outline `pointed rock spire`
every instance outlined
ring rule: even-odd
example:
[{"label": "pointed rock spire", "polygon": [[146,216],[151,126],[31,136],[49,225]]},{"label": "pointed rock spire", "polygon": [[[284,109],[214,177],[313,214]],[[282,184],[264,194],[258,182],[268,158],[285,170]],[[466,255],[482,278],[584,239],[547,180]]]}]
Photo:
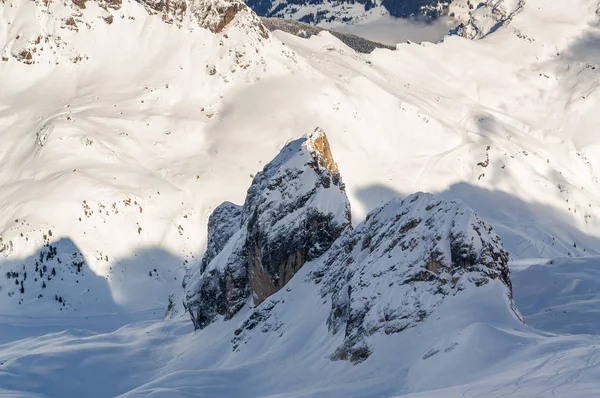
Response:
[{"label": "pointed rock spire", "polygon": [[218,207],[209,220],[209,245],[200,265],[192,269],[185,281],[186,293],[185,304],[197,328],[205,327],[219,315],[227,317],[233,316],[251,293],[255,306],[285,286],[305,263],[322,255],[351,223],[350,206],[338,168],[333,158],[326,135],[320,128],[313,133],[287,144],[273,160],[254,178],[242,208],[228,203]]}]

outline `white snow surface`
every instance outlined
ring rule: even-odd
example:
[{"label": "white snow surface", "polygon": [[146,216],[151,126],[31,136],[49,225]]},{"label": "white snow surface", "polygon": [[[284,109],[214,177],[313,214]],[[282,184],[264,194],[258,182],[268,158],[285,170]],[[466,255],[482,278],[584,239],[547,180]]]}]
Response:
[{"label": "white snow surface", "polygon": [[[600,138],[598,134],[600,94],[600,6],[597,0],[530,0],[505,24],[476,42],[452,35],[439,44],[399,44],[396,51],[378,50],[368,55],[357,54],[326,32],[306,40],[277,31],[262,39],[249,11],[241,11],[222,33],[214,34],[191,23],[169,25],[134,1],[124,0],[118,11],[89,0],[75,19],[77,30],[67,20],[74,8],[60,2],[38,3],[27,0],[0,0],[0,373],[0,394],[25,397],[104,396],[316,396],[523,397],[540,396],[587,397],[600,395],[599,337],[595,311],[600,230]],[[287,142],[318,126],[326,131],[347,190],[356,223],[386,201],[418,191],[434,192],[447,199],[461,199],[492,225],[513,259],[542,258],[536,266],[513,268],[514,296],[526,324],[511,315],[498,284],[482,286],[445,301],[417,328],[379,339],[375,353],[358,366],[323,356],[342,342],[329,339],[324,321],[329,310],[312,285],[303,282],[311,267],[304,267],[281,293],[291,304],[281,323],[300,333],[257,334],[238,352],[230,348],[235,322],[216,323],[195,334],[185,315],[162,321],[169,295],[179,295],[186,266],[201,257],[206,241],[206,222],[213,208],[226,199],[240,204],[253,175]],[[41,248],[45,254],[43,278],[35,270]],[[71,263],[85,261],[80,273]]]}]

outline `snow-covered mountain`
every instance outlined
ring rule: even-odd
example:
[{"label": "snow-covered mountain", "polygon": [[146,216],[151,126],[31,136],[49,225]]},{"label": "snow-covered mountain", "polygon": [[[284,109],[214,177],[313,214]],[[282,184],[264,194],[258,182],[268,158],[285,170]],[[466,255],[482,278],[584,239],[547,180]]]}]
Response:
[{"label": "snow-covered mountain", "polygon": [[204,328],[219,315],[231,318],[240,310],[250,296],[257,305],[285,286],[305,263],[321,256],[350,224],[350,207],[337,166],[333,160],[327,139],[323,131],[317,130],[306,138],[289,143],[272,162],[256,175],[249,190],[243,208],[226,202],[215,209],[209,220],[208,248],[199,265],[193,269],[184,284],[186,289],[185,306],[190,313],[196,328]]},{"label": "snow-covered mountain", "polygon": [[525,0],[490,0],[480,3],[473,11],[470,6],[468,13],[459,11],[454,14],[464,21],[450,32],[472,39],[482,38],[503,26],[508,25],[514,16],[522,10],[525,4]]},{"label": "snow-covered mountain", "polygon": [[[12,396],[398,396],[593,396],[598,390],[598,327],[593,319],[600,236],[600,142],[597,135],[600,74],[600,5],[597,0],[486,1],[477,6],[455,1],[447,8],[463,25],[440,43],[410,44],[360,55],[326,32],[305,39],[278,31],[268,32],[250,9],[238,1],[0,1],[0,391]],[[317,126],[327,132],[327,145],[318,144],[321,132],[297,139]]]},{"label": "snow-covered mountain", "polygon": [[[297,329],[283,321],[291,314],[301,314],[304,321],[321,329],[325,323],[331,336],[344,335],[336,351],[322,354],[333,359],[347,359],[354,363],[365,361],[375,349],[367,340],[375,334],[392,335],[417,327],[445,301],[453,301],[455,296],[480,291],[481,299],[473,299],[473,308],[485,301],[506,305],[506,311],[520,317],[512,301],[512,290],[508,267],[508,254],[491,228],[464,205],[446,202],[430,194],[417,194],[394,200],[369,214],[366,220],[353,229],[350,223],[350,207],[340,175],[324,132],[318,129],[305,137],[290,143],[255,177],[242,208],[226,202],[215,210],[209,221],[209,247],[201,262],[192,269],[185,283],[185,303],[196,329],[203,329],[219,319],[239,326],[231,336],[234,350],[238,350],[258,333],[274,335],[315,333],[309,328]],[[313,302],[317,297],[326,311],[314,309],[321,319],[311,319],[312,314],[295,309],[305,302]],[[251,299],[254,309],[243,316],[235,316]],[[293,277],[304,267],[308,268],[302,281]],[[486,289],[476,289],[490,284],[495,286],[493,295]]]}]

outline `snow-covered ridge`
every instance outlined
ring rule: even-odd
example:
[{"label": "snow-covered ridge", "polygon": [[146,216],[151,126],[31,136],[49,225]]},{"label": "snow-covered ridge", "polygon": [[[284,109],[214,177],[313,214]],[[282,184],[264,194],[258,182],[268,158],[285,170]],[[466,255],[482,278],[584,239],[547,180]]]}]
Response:
[{"label": "snow-covered ridge", "polygon": [[[148,16],[158,15],[164,23],[173,24],[179,28],[192,29],[203,28],[219,34],[230,24],[241,25],[248,35],[256,35],[259,39],[267,39],[269,35],[257,16],[240,0],[191,0],[162,1],[144,0],[138,2],[131,0],[79,0],[64,2],[54,0],[44,1],[5,0],[1,15],[3,22],[7,24],[5,35],[2,35],[4,29],[0,28],[0,39],[5,40],[0,50],[4,62],[14,59],[29,65],[42,62],[50,56],[54,64],[65,57],[74,63],[85,61],[89,58],[88,54],[77,49],[71,38],[74,33],[98,29],[103,30],[104,25],[122,24],[124,20],[135,23],[136,18],[148,19],[139,9],[144,10]],[[18,8],[20,12],[16,14],[11,8]],[[29,14],[29,18],[23,18],[24,14]],[[22,25],[23,20],[28,20],[27,24]]]},{"label": "snow-covered ridge", "polygon": [[[513,303],[507,253],[497,235],[465,205],[441,200],[433,195],[421,193],[394,200],[370,213],[365,221],[352,230],[350,223],[350,208],[325,133],[318,129],[305,138],[290,143],[255,177],[243,207],[225,203],[216,209],[209,221],[209,245],[202,261],[193,267],[184,284],[186,290],[185,303],[196,329],[202,329],[220,319],[242,324],[233,334],[234,350],[238,350],[259,328],[264,333],[277,331],[285,327],[282,312],[289,311],[282,288],[307,283],[315,289],[310,294],[320,296],[329,312],[326,320],[330,336],[344,336],[336,351],[327,353],[331,358],[361,362],[370,356],[374,348],[369,342],[372,335],[395,334],[416,326],[432,314],[441,303],[465,290],[475,289],[488,284],[497,284],[502,294],[491,299],[506,303],[516,318],[521,319]],[[250,295],[254,298],[254,309],[236,317]],[[309,267],[301,279],[294,277],[303,267]]]},{"label": "snow-covered ridge", "polygon": [[[26,312],[30,314],[116,312],[159,307],[162,314],[169,296],[179,291],[187,262],[194,262],[200,248],[192,237],[205,226],[204,212],[210,205],[197,202],[211,197],[203,188],[212,152],[205,133],[216,121],[225,101],[235,97],[235,92],[266,77],[286,76],[298,62],[293,52],[267,35],[255,14],[241,2],[187,2],[184,19],[172,21],[143,3],[128,0],[75,2],[12,0],[0,3],[0,133],[4,143],[0,149],[0,205],[0,250],[2,275],[10,276],[0,283],[5,299],[0,302],[0,313]],[[206,15],[222,15],[225,20],[193,14],[193,7],[207,6]],[[228,20],[214,31],[204,23]],[[223,4],[234,5],[238,10],[232,14]],[[172,3],[162,11],[177,12]]]},{"label": "snow-covered ridge", "polygon": [[488,0],[485,2],[479,3],[474,11],[469,11],[467,20],[454,29],[451,33],[471,39],[480,39],[495,31],[502,26],[508,25],[515,15],[521,11],[525,5],[526,0]]}]

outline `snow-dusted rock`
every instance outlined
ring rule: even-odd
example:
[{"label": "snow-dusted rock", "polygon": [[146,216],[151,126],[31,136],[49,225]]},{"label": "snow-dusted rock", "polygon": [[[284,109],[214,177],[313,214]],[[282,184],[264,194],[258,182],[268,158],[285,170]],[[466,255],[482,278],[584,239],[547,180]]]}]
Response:
[{"label": "snow-dusted rock", "polygon": [[[304,277],[293,279],[286,288],[273,295],[243,318],[232,339],[234,351],[241,351],[243,346],[254,340],[263,341],[280,338],[286,334],[329,334],[320,353],[334,360],[348,360],[354,363],[361,363],[381,347],[383,337],[397,335],[398,341],[403,341],[403,333],[415,335],[422,324],[448,315],[443,308],[462,308],[455,313],[467,314],[467,324],[480,321],[482,309],[491,306],[500,309],[496,316],[500,319],[521,321],[521,317],[513,302],[507,255],[497,235],[464,204],[445,201],[431,194],[418,193],[403,199],[395,199],[369,214],[366,220],[354,229],[348,229],[321,257],[305,265]],[[306,326],[295,321],[293,314],[311,307],[314,315],[303,315]]]},{"label": "snow-dusted rock", "polygon": [[[350,212],[343,185],[324,133],[317,129],[313,134],[289,144],[254,179],[243,208],[227,203],[218,207],[210,218],[208,248],[200,266],[195,267],[186,282],[186,306],[197,329],[205,327],[219,316],[229,319],[243,306],[249,295],[253,295],[255,307],[236,330],[233,338],[234,350],[240,349],[240,343],[250,338],[255,331],[283,333],[285,326],[285,311],[290,311],[287,298],[278,293],[306,263],[309,268],[306,278],[291,285],[306,283],[317,286],[309,294],[321,296],[329,314],[322,320],[332,337],[342,343],[328,355],[333,360],[349,360],[355,363],[365,360],[374,349],[368,339],[375,334],[395,334],[416,326],[431,315],[443,302],[467,289],[474,289],[489,284],[497,284],[501,294],[493,300],[507,301],[515,316],[520,317],[512,301],[512,288],[507,264],[509,256],[497,235],[464,204],[444,201],[431,194],[418,193],[403,199],[395,199],[370,213],[354,230],[350,226]],[[306,300],[301,296],[288,301]]]},{"label": "snow-dusted rock", "polygon": [[230,318],[241,308],[251,292],[255,304],[259,304],[284,286],[305,263],[321,256],[350,224],[350,207],[337,166],[333,159],[325,133],[318,129],[305,137],[291,142],[282,149],[278,156],[256,175],[248,192],[243,209],[229,203],[219,206],[210,218],[208,247],[200,265],[192,269],[185,281],[186,295],[184,304],[190,313],[196,328],[203,328],[220,315]]},{"label": "snow-dusted rock", "polygon": [[350,3],[345,1],[335,0],[325,0],[318,2],[311,0],[246,0],[247,4],[260,16],[277,17],[296,20],[312,24],[337,22],[338,23],[355,23],[365,19],[372,15],[390,15],[397,18],[424,18],[428,20],[433,20],[447,13],[448,7],[452,0],[385,0],[381,1],[367,0],[362,0]]},{"label": "snow-dusted rock", "polygon": [[229,202],[225,202],[214,210],[209,219],[208,224],[208,239],[207,248],[202,259],[201,266],[202,271],[204,271],[216,255],[220,253],[233,235],[241,228],[242,218],[242,207]]},{"label": "snow-dusted rock", "polygon": [[210,30],[215,33],[221,32],[236,16],[241,10],[246,12],[246,17],[260,29],[262,35],[266,38],[268,34],[255,14],[248,12],[248,8],[241,0],[191,0],[193,1],[179,0],[172,1],[164,0],[142,0],[141,2],[152,12],[159,13],[165,22],[181,24],[188,17],[192,18],[196,23],[202,27]]},{"label": "snow-dusted rock", "polygon": [[241,0],[138,0],[74,0],[66,2],[35,0],[22,7],[32,16],[34,15],[39,25],[32,23],[20,29],[13,39],[9,36],[6,44],[0,51],[2,58],[6,63],[10,57],[30,66],[48,58],[48,49],[52,50],[52,60],[55,64],[60,58],[59,54],[66,55],[74,64],[88,59],[87,54],[78,51],[73,46],[72,34],[88,31],[103,25],[112,25],[119,20],[136,21],[137,8],[143,8],[147,16],[158,15],[164,23],[172,24],[180,28],[185,27],[190,30],[201,28],[207,29],[213,33],[224,33],[226,27],[237,25],[250,36],[256,36],[258,41],[269,38],[269,33],[260,20]]},{"label": "snow-dusted rock", "polygon": [[480,39],[493,32],[502,26],[509,24],[512,19],[517,13],[521,11],[525,4],[525,0],[488,0],[478,5],[477,8],[470,13],[467,21],[461,24],[451,32],[470,39]]},{"label": "snow-dusted rock", "polygon": [[317,258],[327,250],[344,229],[350,225],[350,207],[337,166],[333,160],[326,135],[318,129],[305,138],[288,144],[281,152],[254,180],[249,190],[244,207],[248,234],[246,240],[251,285],[255,303],[258,304],[284,286],[304,263]]},{"label": "snow-dusted rock", "polygon": [[365,341],[366,337],[378,333],[393,334],[414,326],[430,315],[443,300],[463,290],[497,282],[504,286],[507,297],[512,298],[507,253],[491,227],[480,219],[464,204],[443,201],[431,194],[418,193],[403,199],[396,199],[369,214],[366,221],[340,239],[315,267],[314,276],[322,285],[322,295],[331,295],[331,310],[328,321],[329,330],[334,334],[344,333],[344,342],[333,355],[332,359],[349,359],[354,362],[363,361],[372,350]]}]

